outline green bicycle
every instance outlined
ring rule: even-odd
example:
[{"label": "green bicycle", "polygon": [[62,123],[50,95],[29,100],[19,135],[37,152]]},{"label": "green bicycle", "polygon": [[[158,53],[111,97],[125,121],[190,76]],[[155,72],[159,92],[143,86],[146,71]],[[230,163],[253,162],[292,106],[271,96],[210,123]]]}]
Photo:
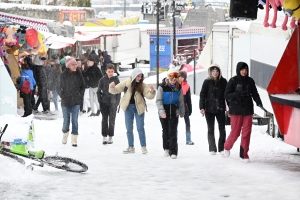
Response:
[{"label": "green bicycle", "polygon": [[[15,160],[20,163],[24,165],[25,165],[25,162],[23,158],[31,159],[32,160],[38,162],[36,163],[31,163],[31,164],[27,166],[27,169],[33,170],[34,166],[44,167],[45,164],[51,167],[77,173],[85,172],[88,170],[88,166],[85,164],[79,161],[75,160],[71,158],[58,156],[45,156],[45,151],[41,150],[37,151],[30,151],[32,150],[27,151],[24,144],[19,144],[7,142],[2,142],[1,138],[9,125],[7,123],[4,128],[0,128],[0,154],[1,154]],[[29,132],[29,138],[33,136]]]}]

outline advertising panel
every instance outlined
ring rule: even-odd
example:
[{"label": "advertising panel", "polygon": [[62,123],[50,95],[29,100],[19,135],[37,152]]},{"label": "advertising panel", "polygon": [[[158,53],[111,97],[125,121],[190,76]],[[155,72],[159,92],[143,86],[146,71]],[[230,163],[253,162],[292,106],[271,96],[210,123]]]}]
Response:
[{"label": "advertising panel", "polygon": [[[170,36],[165,36],[160,36],[159,41],[159,59],[160,71],[165,71],[168,69],[169,65],[171,62],[171,57],[172,53],[171,51],[172,47],[171,40]],[[155,37],[150,37],[150,70],[152,71],[156,71],[157,65],[156,61],[157,43],[157,38]]]}]

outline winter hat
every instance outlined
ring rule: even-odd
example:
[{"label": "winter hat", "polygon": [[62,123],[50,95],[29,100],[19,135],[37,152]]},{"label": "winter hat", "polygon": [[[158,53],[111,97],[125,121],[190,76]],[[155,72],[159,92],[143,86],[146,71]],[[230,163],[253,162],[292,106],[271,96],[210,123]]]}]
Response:
[{"label": "winter hat", "polygon": [[178,78],[179,76],[178,71],[174,65],[170,65],[169,67],[170,67],[168,71],[167,72],[167,79],[171,78],[170,77],[170,74],[177,73],[178,75],[174,77],[173,75],[173,78]]},{"label": "winter hat", "polygon": [[179,76],[185,79],[183,80],[186,81],[187,75],[186,71],[179,71]]},{"label": "winter hat", "polygon": [[72,64],[76,64],[77,66],[77,64],[76,60],[72,57],[69,57],[66,61],[66,67],[69,68]]},{"label": "winter hat", "polygon": [[220,72],[220,70],[218,67],[214,66],[211,66],[213,67],[210,67],[210,72],[214,71],[212,70],[218,70],[216,71]]},{"label": "winter hat", "polygon": [[178,73],[178,71],[174,65],[170,65],[169,67],[170,67],[167,73],[167,75],[171,74],[172,73]]},{"label": "winter hat", "polygon": [[91,61],[95,63],[95,59],[93,55],[89,55],[87,60]]}]

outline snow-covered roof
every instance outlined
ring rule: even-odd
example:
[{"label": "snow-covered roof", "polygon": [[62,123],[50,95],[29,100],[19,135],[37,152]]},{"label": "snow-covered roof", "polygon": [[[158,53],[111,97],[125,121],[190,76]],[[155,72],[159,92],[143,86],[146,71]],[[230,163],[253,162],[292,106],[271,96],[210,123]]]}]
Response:
[{"label": "snow-covered roof", "polygon": [[3,9],[10,9],[16,7],[21,8],[19,9],[26,10],[37,9],[49,11],[58,10],[90,10],[94,10],[93,8],[87,7],[77,7],[61,6],[57,6],[41,5],[27,4],[23,4],[5,3],[0,3],[0,8]]}]

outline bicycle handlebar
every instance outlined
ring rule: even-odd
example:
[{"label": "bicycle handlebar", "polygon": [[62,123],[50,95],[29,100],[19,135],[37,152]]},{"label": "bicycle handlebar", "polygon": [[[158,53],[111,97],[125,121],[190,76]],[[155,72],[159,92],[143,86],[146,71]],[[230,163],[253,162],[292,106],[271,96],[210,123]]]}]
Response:
[{"label": "bicycle handlebar", "polygon": [[6,129],[8,125],[7,123],[6,125],[5,125],[3,130],[0,130],[0,134],[1,132],[0,137],[0,143],[1,141],[2,135],[3,135],[6,130]]}]

